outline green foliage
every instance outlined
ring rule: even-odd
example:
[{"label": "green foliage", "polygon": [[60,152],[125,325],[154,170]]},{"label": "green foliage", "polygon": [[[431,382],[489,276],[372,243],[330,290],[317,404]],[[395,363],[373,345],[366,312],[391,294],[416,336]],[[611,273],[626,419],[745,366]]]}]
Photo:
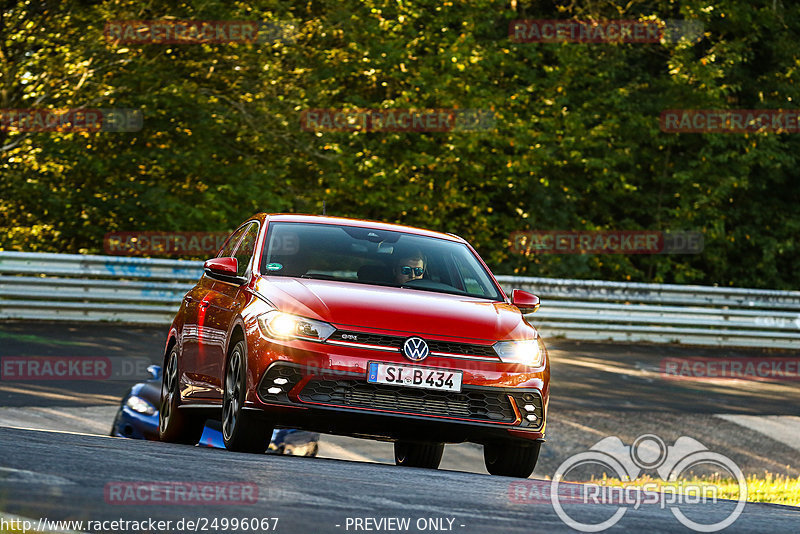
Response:
[{"label": "green foliage", "polygon": [[[0,1],[0,108],[137,108],[144,111],[144,129],[135,133],[21,133],[0,130],[0,249],[100,253],[105,232],[133,230],[224,231],[257,211],[321,213],[324,200],[329,214],[397,222],[456,233],[470,240],[496,272],[544,276],[788,288],[797,287],[800,262],[794,237],[800,232],[797,134],[681,134],[661,132],[658,117],[664,109],[792,109],[797,101],[799,6],[785,0],[660,0],[617,3],[594,1],[562,7],[539,2],[391,0],[281,2],[277,0],[184,2],[117,0],[70,2]],[[546,230],[696,230],[704,233],[706,250],[699,255],[518,255],[510,250],[511,231]],[[520,19],[686,19],[703,22],[703,39],[646,44],[514,43],[508,37],[509,20]],[[300,128],[300,112],[310,108],[349,109],[491,108],[497,117],[496,129],[474,132],[307,132]],[[292,27],[290,38],[255,44],[118,45],[103,38],[105,21],[178,19],[275,21]]]}]

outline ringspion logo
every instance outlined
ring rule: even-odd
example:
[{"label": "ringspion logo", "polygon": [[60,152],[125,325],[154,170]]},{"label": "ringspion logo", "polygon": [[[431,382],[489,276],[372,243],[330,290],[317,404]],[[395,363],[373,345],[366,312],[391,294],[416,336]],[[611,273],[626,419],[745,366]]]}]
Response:
[{"label": "ringspion logo", "polygon": [[[747,500],[747,482],[741,468],[728,457],[710,450],[697,440],[687,436],[680,436],[673,445],[668,445],[656,434],[644,434],[637,437],[629,447],[620,438],[613,436],[598,441],[589,450],[569,457],[556,470],[553,476],[549,493],[552,504],[558,516],[566,525],[580,532],[599,532],[615,526],[631,508],[636,509],[643,505],[650,505],[669,510],[680,523],[689,529],[700,532],[715,532],[730,526],[741,515]],[[659,489],[656,483],[645,483],[640,486],[610,486],[594,483],[585,483],[580,486],[580,500],[576,502],[575,495],[570,493],[564,500],[564,477],[587,466],[599,466],[622,482],[635,481],[644,471],[655,471],[662,480],[676,483],[681,475],[703,466],[710,466],[717,472],[727,472],[738,485],[738,499],[722,503],[717,485],[709,483],[679,483],[680,492],[671,484]],[[585,514],[585,504],[613,504],[618,507],[607,520]],[[715,505],[715,510],[720,511],[721,506],[731,508],[727,515],[720,518],[720,514],[706,515],[697,506],[709,503]]]}]

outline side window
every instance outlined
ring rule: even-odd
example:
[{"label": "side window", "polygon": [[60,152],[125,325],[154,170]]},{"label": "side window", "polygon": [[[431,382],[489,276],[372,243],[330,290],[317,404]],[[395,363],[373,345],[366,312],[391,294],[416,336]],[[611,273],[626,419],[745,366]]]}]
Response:
[{"label": "side window", "polygon": [[242,234],[248,227],[243,227],[239,229],[228,239],[220,252],[217,257],[231,257],[234,249],[240,238]]},{"label": "side window", "polygon": [[234,255],[237,260],[238,264],[237,276],[243,276],[246,274],[248,266],[253,255],[258,234],[258,224],[254,223],[246,227],[246,232],[241,242]]}]

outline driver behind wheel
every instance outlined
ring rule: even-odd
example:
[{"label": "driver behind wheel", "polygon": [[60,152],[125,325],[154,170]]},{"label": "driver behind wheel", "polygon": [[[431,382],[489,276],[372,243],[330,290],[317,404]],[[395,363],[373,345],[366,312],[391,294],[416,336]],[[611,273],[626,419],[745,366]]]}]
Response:
[{"label": "driver behind wheel", "polygon": [[413,280],[422,278],[424,274],[426,262],[425,257],[419,249],[412,249],[412,250],[402,254],[395,263],[393,269],[393,274],[396,282],[401,285]]}]

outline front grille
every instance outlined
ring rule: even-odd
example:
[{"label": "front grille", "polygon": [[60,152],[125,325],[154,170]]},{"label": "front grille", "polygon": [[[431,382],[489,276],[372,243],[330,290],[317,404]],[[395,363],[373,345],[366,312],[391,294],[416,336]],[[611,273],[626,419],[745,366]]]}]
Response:
[{"label": "front grille", "polygon": [[440,341],[430,341],[426,340],[432,352],[443,352],[456,354],[484,356],[497,358],[497,354],[490,345],[479,345],[460,343],[456,343]]},{"label": "front grille", "polygon": [[327,339],[332,340],[357,343],[396,348],[400,349],[405,341],[405,337],[365,333],[351,331],[337,330]]},{"label": "front grille", "polygon": [[329,404],[347,407],[397,411],[419,415],[430,415],[454,417],[480,420],[488,422],[513,422],[516,418],[513,408],[505,392],[491,392],[475,389],[465,390],[459,393],[406,388],[368,383],[350,380],[310,380],[299,394],[299,399],[304,402]]},{"label": "front grille", "polygon": [[[327,339],[337,341],[348,342],[372,345],[401,349],[405,341],[410,336],[395,336],[360,332],[356,331],[337,330]],[[491,345],[480,345],[474,344],[431,340],[423,338],[427,343],[431,352],[442,352],[460,355],[468,355],[490,357],[497,358],[497,355]]]}]

